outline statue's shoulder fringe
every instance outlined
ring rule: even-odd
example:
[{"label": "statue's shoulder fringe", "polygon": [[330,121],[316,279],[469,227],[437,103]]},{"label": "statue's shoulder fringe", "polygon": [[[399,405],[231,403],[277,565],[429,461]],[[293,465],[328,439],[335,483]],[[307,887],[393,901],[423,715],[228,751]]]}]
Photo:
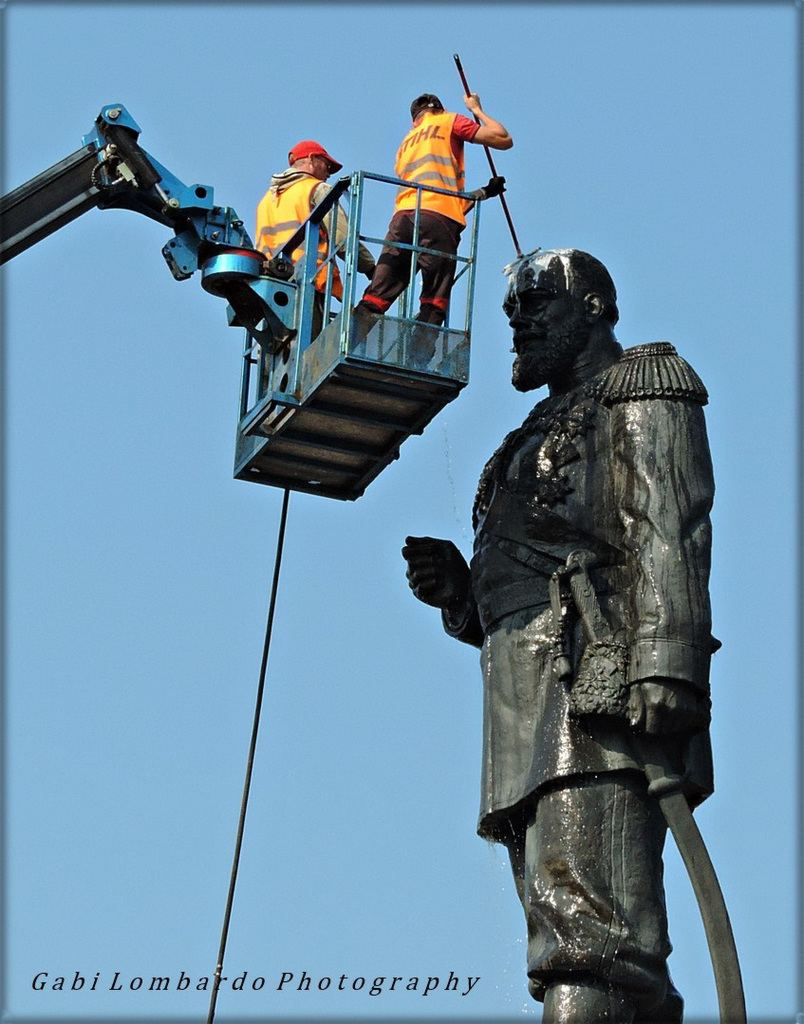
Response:
[{"label": "statue's shoulder fringe", "polygon": [[680,398],[706,405],[708,401],[708,394],[700,378],[690,365],[678,355],[673,345],[666,342],[659,342],[635,346],[625,350],[619,360],[591,384],[589,394],[607,404],[638,399],[661,398]]}]

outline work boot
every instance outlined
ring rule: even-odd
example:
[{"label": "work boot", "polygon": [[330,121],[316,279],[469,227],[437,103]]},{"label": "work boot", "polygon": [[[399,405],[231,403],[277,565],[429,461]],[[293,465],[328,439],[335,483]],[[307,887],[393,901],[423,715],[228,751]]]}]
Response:
[{"label": "work boot", "polygon": [[544,1001],[543,1024],[634,1024],[634,1009],[629,999],[607,986],[597,986],[589,984],[560,983],[550,987],[546,992]]},{"label": "work boot", "polygon": [[436,348],[437,329],[429,325],[422,324],[413,328],[410,333],[406,362],[411,369],[425,370],[435,354]]},{"label": "work boot", "polygon": [[363,355],[366,351],[366,341],[370,332],[379,319],[379,315],[368,308],[369,307],[361,302],[354,307],[352,314],[352,345],[351,350],[354,354]]},{"label": "work boot", "polygon": [[436,353],[437,342],[440,337],[440,329],[444,322],[445,316],[444,312],[436,307],[427,305],[421,308],[415,319],[417,326],[411,329],[406,361],[407,365],[414,369],[426,369]]}]

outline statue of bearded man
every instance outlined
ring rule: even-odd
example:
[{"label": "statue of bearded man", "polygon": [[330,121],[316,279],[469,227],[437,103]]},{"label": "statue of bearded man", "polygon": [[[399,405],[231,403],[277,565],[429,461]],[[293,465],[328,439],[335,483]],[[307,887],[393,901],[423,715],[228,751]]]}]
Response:
[{"label": "statue of bearded man", "polygon": [[613,334],[618,315],[615,286],[602,263],[578,250],[535,251],[511,265],[504,309],[514,333],[513,387],[522,392],[548,388],[524,422],[503,441],[482,472],[474,510],[474,550],[470,566],[451,541],[409,537],[403,550],[411,588],[418,599],[439,609],[448,634],[480,648],[484,683],[484,724],[479,835],[505,844],[527,923],[529,991],[543,1006],[547,1023],[681,1021],[683,1002],[668,976],[669,942],[662,873],[665,820],[647,785],[635,739],[648,737],[682,776],[691,807],[711,794],[709,663],[718,642],[712,638],[708,587],[714,486],[703,409],[708,397],[699,377],[668,343],[645,344],[624,351]]}]

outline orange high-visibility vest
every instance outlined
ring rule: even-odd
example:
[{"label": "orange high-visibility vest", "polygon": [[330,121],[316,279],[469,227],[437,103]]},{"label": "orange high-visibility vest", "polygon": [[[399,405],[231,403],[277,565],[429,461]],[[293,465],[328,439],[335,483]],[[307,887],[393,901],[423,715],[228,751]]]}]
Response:
[{"label": "orange high-visibility vest", "polygon": [[[280,192],[270,188],[258,205],[257,211],[256,248],[270,256],[275,256],[311,213],[311,196],[315,187],[320,184],[320,180],[311,176],[300,179]],[[321,267],[327,254],[328,240],[327,233],[322,223],[319,234],[317,266]],[[332,294],[340,300],[343,294],[341,279],[337,267],[333,267]],[[327,269],[322,267],[315,279],[315,289],[323,294],[326,287]],[[303,255],[304,249],[301,244],[291,254],[290,259],[295,264]]]},{"label": "orange high-visibility vest", "polygon": [[[425,113],[406,135],[398,151],[395,168],[397,177],[403,180],[455,191],[464,191],[465,180],[463,152],[461,147],[460,157],[456,159],[451,146],[452,128],[456,114],[442,112],[438,113]],[[466,201],[441,194],[421,190],[420,208],[440,213],[465,226]],[[399,188],[394,211],[415,209],[419,190]]]}]

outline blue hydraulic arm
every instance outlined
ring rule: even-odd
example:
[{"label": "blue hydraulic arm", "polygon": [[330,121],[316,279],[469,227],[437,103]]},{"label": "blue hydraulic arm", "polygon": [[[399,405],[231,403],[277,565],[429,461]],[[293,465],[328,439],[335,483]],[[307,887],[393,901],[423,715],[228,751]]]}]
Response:
[{"label": "blue hydraulic arm", "polygon": [[161,250],[176,280],[187,279],[220,246],[254,248],[250,238],[234,209],[214,205],[212,187],[196,184],[188,187],[138,145],[139,127],[123,105],[111,104],[103,107],[90,133],[83,138],[83,148],[0,199],[2,226],[0,241],[0,263],[4,263],[70,221],[93,208],[117,208],[135,211],[174,229],[174,238]]},{"label": "blue hydraulic arm", "polygon": [[6,262],[90,209],[126,209],[146,216],[172,229],[173,235],[161,251],[175,280],[186,280],[200,269],[203,288],[229,302],[229,323],[245,326],[262,343],[281,341],[291,334],[293,307],[273,301],[276,290],[292,275],[292,265],[281,257],[270,260],[256,249],[235,209],[215,205],[212,186],[183,183],[139,145],[140,128],[122,104],[104,105],[89,134],[82,138],[82,148],[0,199],[0,264]]}]

